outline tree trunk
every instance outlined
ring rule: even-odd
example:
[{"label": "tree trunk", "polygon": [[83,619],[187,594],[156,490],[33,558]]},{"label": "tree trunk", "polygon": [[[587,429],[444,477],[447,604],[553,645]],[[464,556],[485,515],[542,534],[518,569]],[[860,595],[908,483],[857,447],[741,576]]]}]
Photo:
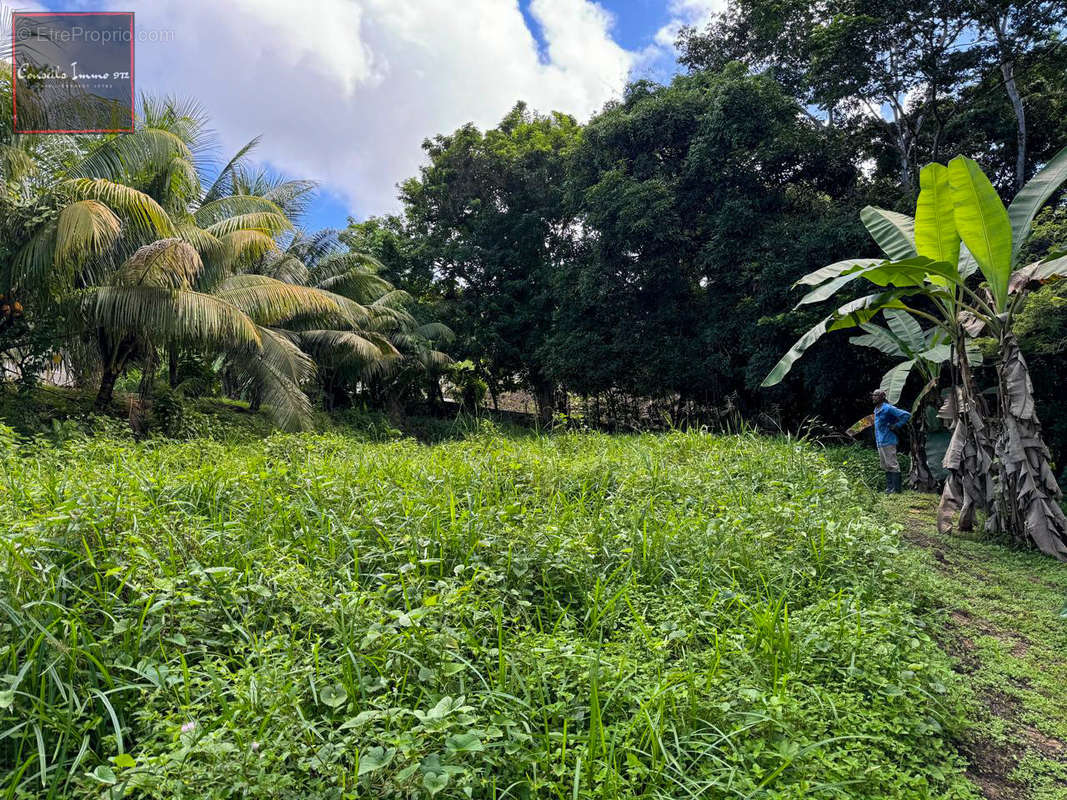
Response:
[{"label": "tree trunk", "polygon": [[427,403],[430,413],[434,416],[440,416],[444,408],[444,399],[441,384],[440,376],[433,374],[427,375]]},{"label": "tree trunk", "polygon": [[[937,517],[938,532],[949,533],[954,523],[959,531],[973,531],[975,511],[989,509],[993,494],[991,476],[993,445],[982,401],[976,390],[966,355],[957,350],[955,367],[958,379],[948,400],[938,415],[951,425],[952,437],[942,464],[948,473],[943,489]],[[958,511],[958,520],[953,520]]]},{"label": "tree trunk", "polygon": [[168,348],[168,385],[173,389],[177,387],[178,383],[178,370],[179,366],[178,357],[178,350],[177,345],[172,343]]},{"label": "tree trunk", "polygon": [[542,423],[547,424],[551,423],[555,409],[555,395],[554,386],[551,382],[545,381],[535,383],[536,398],[540,419]]},{"label": "tree trunk", "polygon": [[926,405],[922,404],[908,425],[909,443],[909,452],[911,464],[908,480],[908,485],[912,490],[930,493],[937,492],[938,482],[929,469],[927,452],[926,448],[927,434]]},{"label": "tree trunk", "polygon": [[992,20],[992,26],[996,38],[1002,76],[1004,80],[1004,86],[1016,117],[1017,129],[1015,176],[1015,191],[1021,190],[1026,181],[1027,129],[1025,108],[1015,80],[1015,61],[1007,34],[1007,19],[995,15]]},{"label": "tree trunk", "polygon": [[1017,125],[1017,136],[1015,178],[1015,190],[1017,191],[1022,188],[1026,180],[1027,128],[1024,104],[1015,82],[1013,61],[1009,60],[1001,63],[1001,69],[1005,82],[1005,87],[1015,114]]},{"label": "tree trunk", "polygon": [[157,365],[157,350],[150,344],[142,365],[142,377],[139,384],[136,402],[131,403],[130,424],[134,431],[139,434],[143,433],[147,428],[147,419],[151,404],[151,397]]},{"label": "tree trunk", "polygon": [[998,366],[998,396],[1001,418],[996,444],[996,458],[994,464],[994,500],[987,526],[988,530],[1010,533],[1017,541],[1036,547],[1043,553],[1067,561],[1067,518],[1059,504],[1062,494],[1051,468],[1049,451],[1042,438],[1041,427],[1036,411],[1028,367],[1014,334],[1008,333],[1001,337]]},{"label": "tree trunk", "polygon": [[95,412],[103,412],[107,410],[111,404],[113,398],[115,382],[119,376],[118,371],[108,367],[105,367],[102,374],[100,385],[93,407]]}]

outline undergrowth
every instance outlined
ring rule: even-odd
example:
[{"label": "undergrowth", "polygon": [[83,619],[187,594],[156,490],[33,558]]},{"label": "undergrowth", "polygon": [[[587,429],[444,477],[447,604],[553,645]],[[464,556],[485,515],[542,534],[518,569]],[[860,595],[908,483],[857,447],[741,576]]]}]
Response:
[{"label": "undergrowth", "polygon": [[134,442],[106,435],[27,442],[3,428],[0,555],[0,789],[6,797],[287,798],[402,797],[477,798],[973,798],[951,739],[960,726],[958,680],[914,609],[911,555],[902,552],[898,533],[872,515],[872,495],[809,445],[747,436],[570,434],[509,439],[485,425],[464,439],[426,447],[410,439],[364,442],[339,433],[271,436],[261,441]]}]

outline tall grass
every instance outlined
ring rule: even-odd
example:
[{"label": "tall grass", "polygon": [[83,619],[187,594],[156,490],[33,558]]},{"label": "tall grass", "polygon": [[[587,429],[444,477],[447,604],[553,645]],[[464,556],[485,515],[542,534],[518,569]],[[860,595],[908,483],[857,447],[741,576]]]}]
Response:
[{"label": "tall grass", "polygon": [[6,797],[136,797],[745,798],[936,798],[970,796],[946,733],[955,723],[951,672],[915,617],[895,534],[868,514],[870,496],[806,445],[751,436],[717,438],[696,433],[625,437],[585,434],[515,440],[488,431],[432,448],[407,440],[369,444],[339,435],[274,436],[261,442],[133,443],[109,438],[77,439],[58,446],[5,444],[0,510],[7,524],[0,540],[0,792]]}]

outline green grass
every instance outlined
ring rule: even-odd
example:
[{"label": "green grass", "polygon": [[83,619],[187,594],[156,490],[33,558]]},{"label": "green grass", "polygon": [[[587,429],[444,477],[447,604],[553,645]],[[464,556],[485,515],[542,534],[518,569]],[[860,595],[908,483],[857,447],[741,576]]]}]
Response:
[{"label": "green grass", "polygon": [[4,433],[0,509],[7,524],[0,538],[0,797],[291,798],[390,797],[487,798],[974,798],[951,737],[962,730],[963,687],[918,610],[919,559],[875,512],[874,495],[812,447],[792,442],[704,435],[504,437],[487,426],[466,438],[430,446],[405,439],[372,443],[339,433],[272,436],[261,441],[136,442],[105,436],[17,444]]},{"label": "green grass", "polygon": [[1067,800],[1067,602],[1067,566],[1035,552],[1020,551],[993,542],[938,535],[933,521],[936,499],[928,496],[907,495],[883,500],[886,513],[905,520],[908,538],[920,547],[927,567],[918,574],[931,625],[937,628],[944,648],[953,654],[969,689],[967,716],[973,720],[964,748],[972,761],[971,774],[990,796],[1038,800]]}]

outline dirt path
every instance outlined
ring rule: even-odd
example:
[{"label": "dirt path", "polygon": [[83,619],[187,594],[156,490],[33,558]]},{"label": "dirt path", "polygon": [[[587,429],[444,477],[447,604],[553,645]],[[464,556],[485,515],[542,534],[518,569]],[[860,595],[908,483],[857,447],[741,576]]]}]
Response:
[{"label": "dirt path", "polygon": [[979,720],[962,748],[971,765],[967,775],[979,786],[984,797],[994,800],[1067,800],[1067,566],[1030,552],[1023,552],[995,543],[939,536],[935,526],[936,497],[909,493],[883,500],[887,510],[904,524],[904,538],[923,551],[931,569],[922,593],[932,600],[931,617],[942,631],[941,644],[956,661],[956,670],[965,676],[974,693],[972,718]]}]

